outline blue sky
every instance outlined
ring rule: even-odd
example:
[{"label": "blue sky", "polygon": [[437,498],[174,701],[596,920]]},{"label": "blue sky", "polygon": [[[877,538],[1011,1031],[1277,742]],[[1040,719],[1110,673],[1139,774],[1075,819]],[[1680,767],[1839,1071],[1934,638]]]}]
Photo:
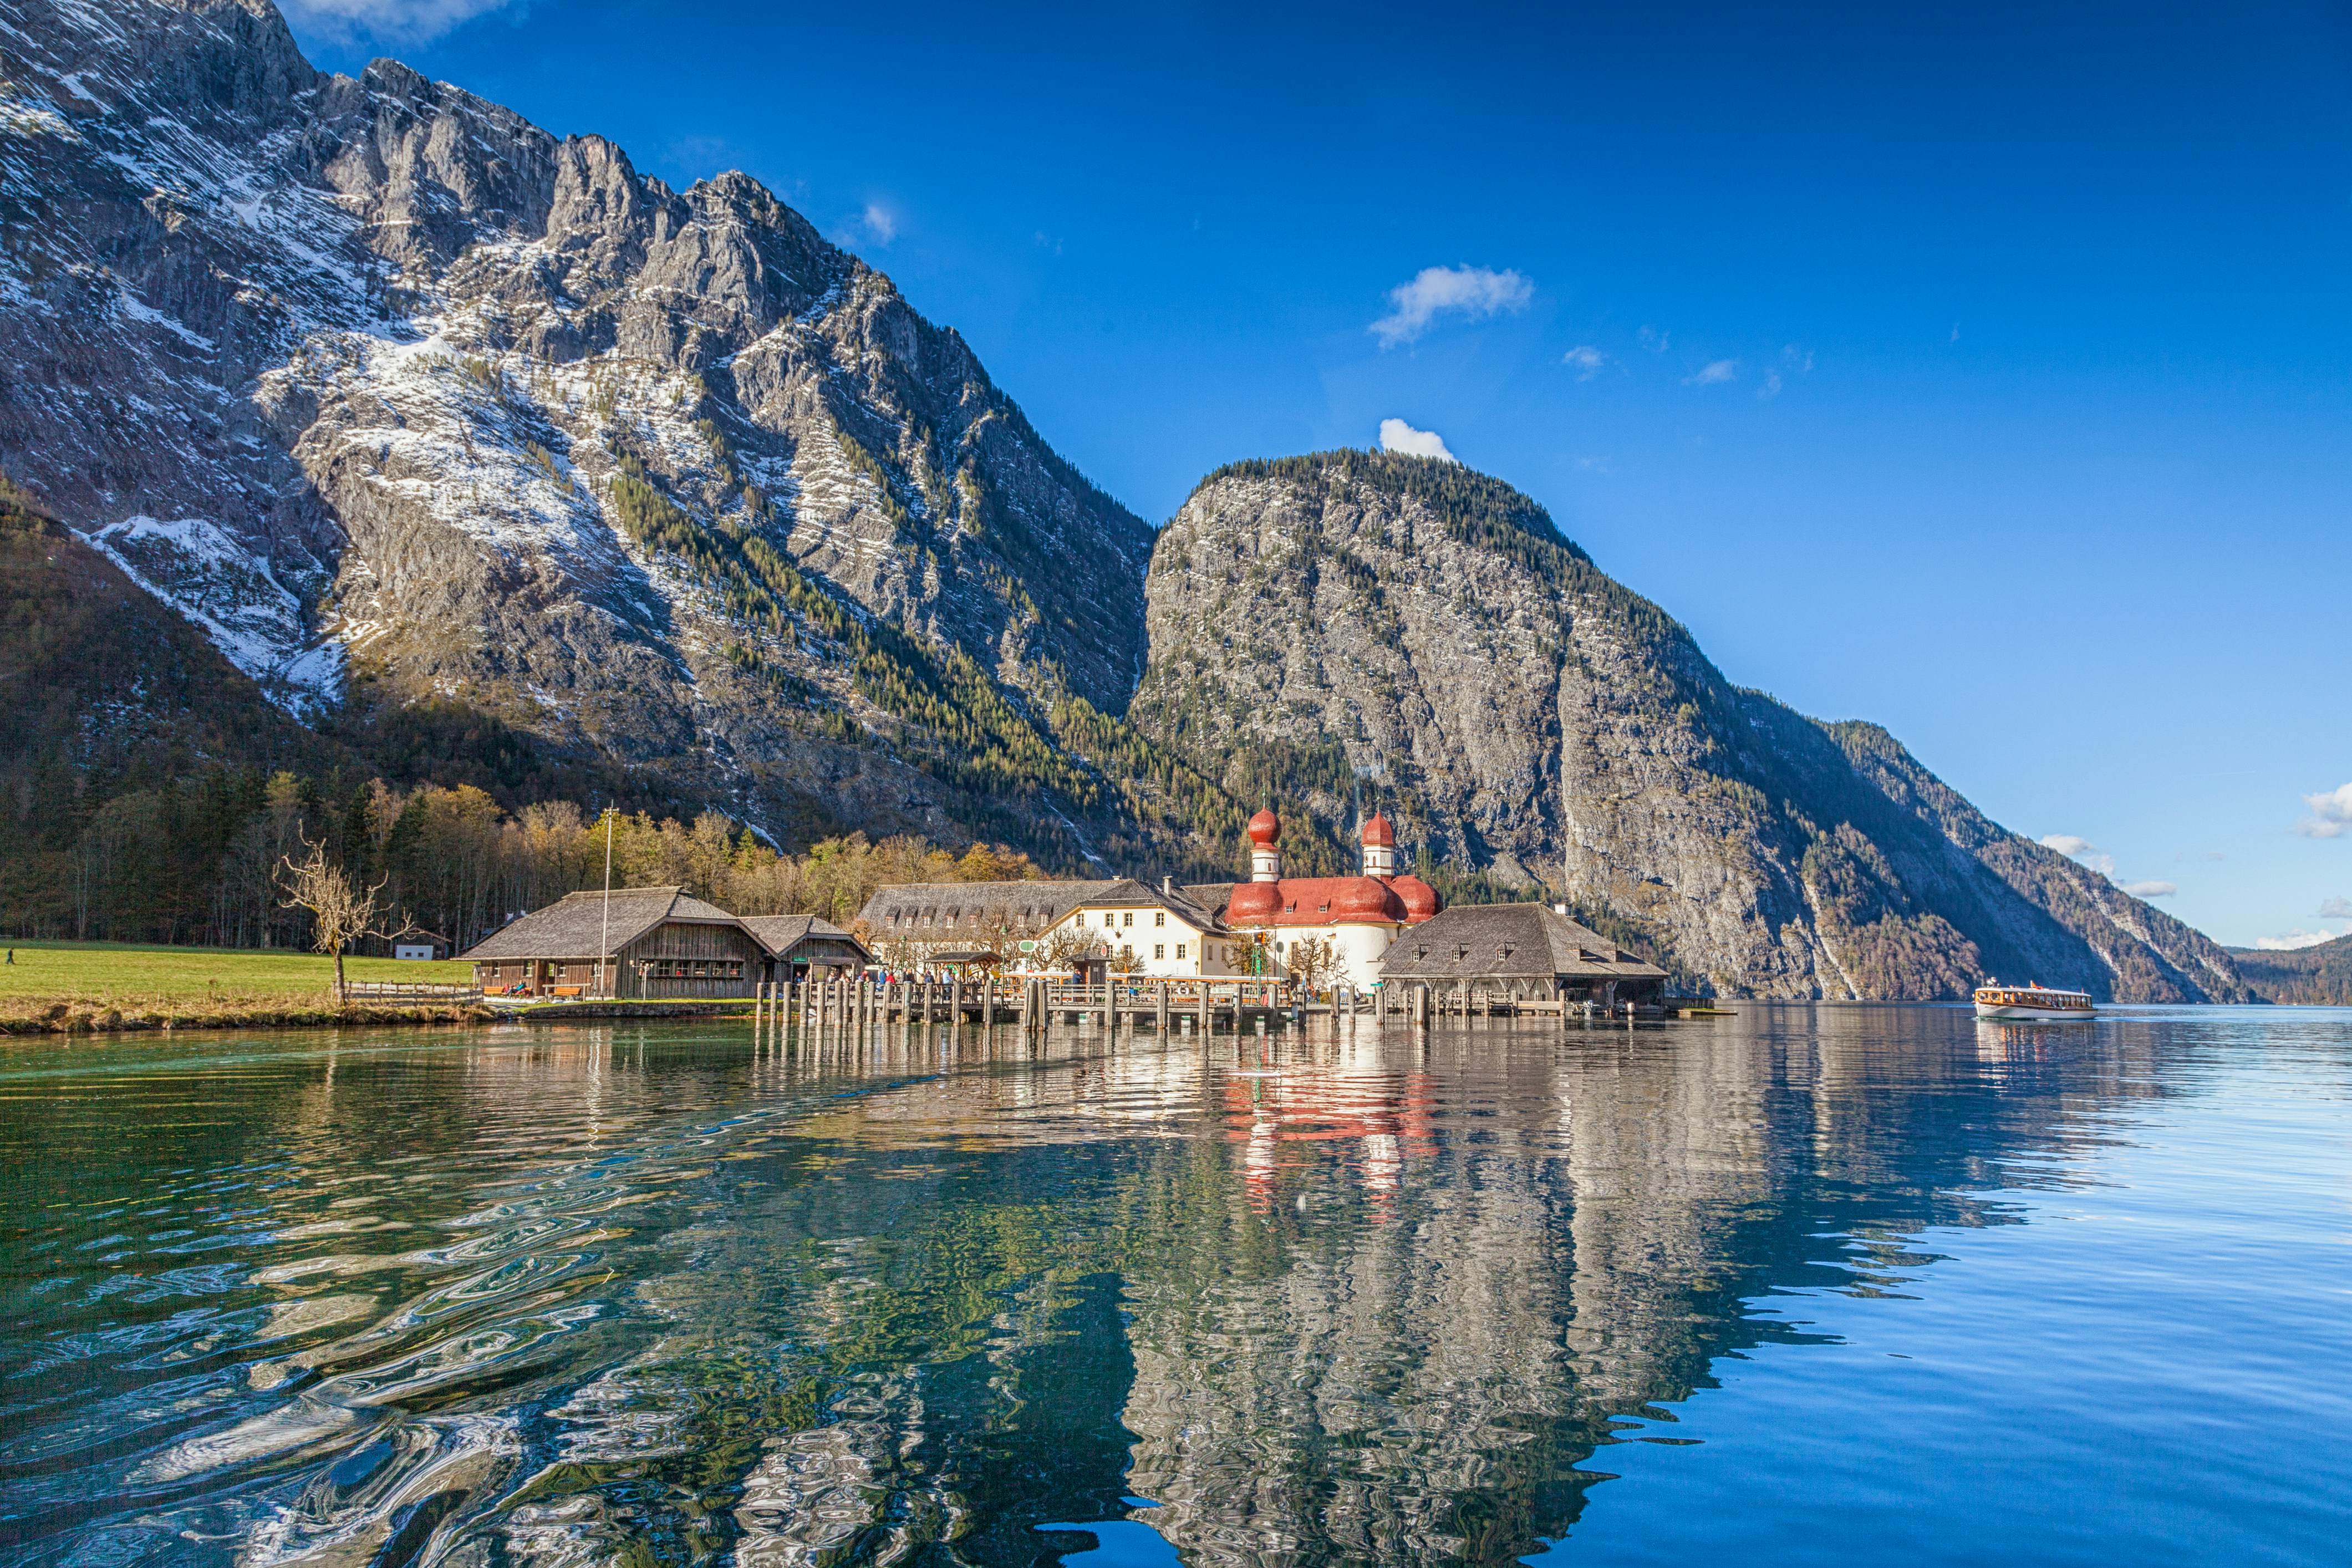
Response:
[{"label": "blue sky", "polygon": [[1725,673],[1820,717],[1874,719],[2005,826],[2068,844],[2225,942],[2352,928],[2352,36],[2340,6],[2033,6],[1601,7],[1576,12],[1428,7],[850,7],[578,0],[295,0],[289,16],[316,61],[346,71],[389,53],[567,132],[603,132],[673,184],[742,167],[889,275],[928,316],[958,326],[1050,441],[1149,520],[1164,521],[1204,471],[1235,458],[1376,443],[1391,419],[1530,492],[1601,564],[1685,620]]}]

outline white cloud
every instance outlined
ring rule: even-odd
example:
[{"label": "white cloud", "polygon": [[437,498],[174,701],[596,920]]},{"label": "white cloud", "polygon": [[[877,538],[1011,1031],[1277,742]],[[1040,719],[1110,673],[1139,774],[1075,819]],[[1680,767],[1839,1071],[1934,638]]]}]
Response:
[{"label": "white cloud", "polygon": [[2296,831],[2305,837],[2316,838],[2336,838],[2352,831],[2352,782],[2331,791],[2307,795],[2303,797],[2312,815],[2297,825]]},{"label": "white cloud", "polygon": [[898,219],[889,210],[878,204],[868,203],[861,216],[860,222],[866,231],[879,245],[887,246],[895,239],[898,227]]},{"label": "white cloud", "polygon": [[1577,369],[1580,380],[1591,380],[1609,363],[1607,355],[1593,345],[1580,345],[1568,351],[1563,356],[1563,363]]},{"label": "white cloud", "polygon": [[2338,897],[2331,897],[2323,900],[2317,911],[2322,918],[2339,919],[2352,919],[2352,900]]},{"label": "white cloud", "polygon": [[1757,395],[1758,400],[1766,400],[1777,396],[1783,389],[1783,379],[1778,371],[1768,371]]},{"label": "white cloud", "polygon": [[436,38],[479,16],[512,7],[520,8],[517,0],[283,0],[282,8],[290,25],[350,41],[364,37],[415,45]]},{"label": "white cloud", "polygon": [[1794,374],[1809,374],[1814,366],[1814,355],[1811,350],[1803,348],[1797,344],[1791,343],[1783,346],[1782,356],[1783,364]]},{"label": "white cloud", "polygon": [[1683,381],[1685,385],[1705,385],[1727,384],[1738,379],[1741,363],[1735,359],[1723,359],[1711,362]]},{"label": "white cloud", "polygon": [[2111,879],[2115,870],[2114,859],[2094,844],[2079,836],[2068,834],[2052,834],[2041,837],[2040,843]]},{"label": "white cloud", "polygon": [[1391,417],[1381,420],[1379,434],[1382,450],[1458,462],[1440,436],[1433,432],[1417,429],[1400,418]]},{"label": "white cloud", "polygon": [[1532,283],[1517,271],[1464,266],[1423,268],[1412,280],[1389,291],[1391,312],[1370,324],[1384,348],[1418,340],[1442,313],[1459,313],[1474,321],[1525,309],[1532,298]]},{"label": "white cloud", "polygon": [[2333,932],[2323,930],[2316,931],[2305,931],[2299,929],[2284,936],[2258,938],[2254,945],[2257,949],[2267,951],[2292,951],[2335,940],[2348,932]]},{"label": "white cloud", "polygon": [[1644,326],[1639,329],[1637,336],[1643,346],[1654,353],[1663,353],[1669,348],[1671,340],[1670,331]]},{"label": "white cloud", "polygon": [[2122,884],[2121,890],[2133,897],[2143,899],[2162,898],[2177,894],[2179,890],[2176,883],[2165,880],[2140,880]]}]

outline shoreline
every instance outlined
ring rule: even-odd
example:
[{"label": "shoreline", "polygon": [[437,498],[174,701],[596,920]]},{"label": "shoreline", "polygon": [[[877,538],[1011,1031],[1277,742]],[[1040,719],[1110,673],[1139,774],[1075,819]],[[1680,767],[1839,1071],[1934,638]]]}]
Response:
[{"label": "shoreline", "polygon": [[554,1003],[521,1007],[496,1007],[479,1003],[415,1006],[259,1005],[196,1013],[158,1008],[133,1010],[85,1004],[59,1004],[38,1016],[0,1017],[0,1037],[15,1038],[278,1028],[372,1027],[552,1022],[573,1020],[749,1016],[749,999],[730,999],[715,1002]]}]

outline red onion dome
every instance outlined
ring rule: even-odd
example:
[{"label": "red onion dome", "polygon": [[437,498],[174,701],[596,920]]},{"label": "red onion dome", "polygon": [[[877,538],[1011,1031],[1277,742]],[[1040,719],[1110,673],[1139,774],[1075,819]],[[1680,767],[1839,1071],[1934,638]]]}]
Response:
[{"label": "red onion dome", "polygon": [[1278,838],[1279,829],[1278,818],[1271,809],[1262,809],[1250,819],[1247,825],[1247,835],[1254,843],[1262,847],[1273,847]]},{"label": "red onion dome", "polygon": [[1223,917],[1230,922],[1265,921],[1274,919],[1281,910],[1283,897],[1280,884],[1273,881],[1252,881],[1236,884],[1232,890]]},{"label": "red onion dome", "polygon": [[1401,900],[1379,879],[1368,877],[1347,879],[1332,898],[1329,917],[1334,922],[1398,922],[1404,920],[1407,912]]},{"label": "red onion dome", "polygon": [[1361,842],[1365,847],[1393,847],[1396,841],[1393,826],[1383,815],[1376,811],[1362,828]]},{"label": "red onion dome", "polygon": [[1428,919],[1439,912],[1441,901],[1434,889],[1415,876],[1408,874],[1392,879],[1389,885],[1402,902],[1408,922],[1417,922]]}]

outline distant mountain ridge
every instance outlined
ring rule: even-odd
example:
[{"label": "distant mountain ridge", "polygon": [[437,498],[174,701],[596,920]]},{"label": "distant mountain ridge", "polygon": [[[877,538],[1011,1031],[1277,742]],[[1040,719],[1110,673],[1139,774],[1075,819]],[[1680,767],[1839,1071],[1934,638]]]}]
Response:
[{"label": "distant mountain ridge", "polygon": [[1227,466],[1204,480],[1160,535],[1147,584],[1151,657],[1129,718],[1210,770],[1273,745],[1325,760],[1307,773],[1321,812],[1337,818],[1366,790],[1392,804],[1402,833],[1631,921],[1683,974],[1727,992],[1786,996],[1956,998],[1990,973],[2084,987],[2119,1000],[2240,1000],[2247,994],[2225,952],[2200,934],[2063,856],[1993,825],[1873,724],[1817,722],[1724,679],[1670,616],[1601,573],[1532,500],[1504,483],[1440,459],[1343,451]]},{"label": "distant mountain ridge", "polygon": [[[25,718],[0,742],[0,785],[210,768],[318,764],[719,810],[786,844],[850,828],[1009,840],[1063,870],[1211,877],[1227,869],[1250,808],[1282,804],[1297,869],[1338,869],[1358,807],[1390,800],[1465,896],[1542,889],[1706,986],[1771,996],[1956,996],[1989,970],[2150,1001],[2243,996],[2229,954],[2100,878],[1988,822],[1874,726],[1817,723],[1724,680],[1669,616],[1610,579],[1509,485],[1437,460],[1350,453],[1239,463],[1211,476],[1159,535],[1053,450],[961,341],[748,176],[729,173],[675,192],[599,137],[554,138],[499,106],[385,60],[352,79],[313,70],[267,0],[0,1],[0,463],[73,531],[20,540],[10,606],[58,677],[12,694]],[[93,651],[108,607],[153,603],[178,618],[125,612],[172,681]]]},{"label": "distant mountain ridge", "polygon": [[2231,959],[2252,991],[2262,1000],[2281,1005],[2352,1006],[2352,933],[2326,942],[2290,950],[2229,948]]}]

